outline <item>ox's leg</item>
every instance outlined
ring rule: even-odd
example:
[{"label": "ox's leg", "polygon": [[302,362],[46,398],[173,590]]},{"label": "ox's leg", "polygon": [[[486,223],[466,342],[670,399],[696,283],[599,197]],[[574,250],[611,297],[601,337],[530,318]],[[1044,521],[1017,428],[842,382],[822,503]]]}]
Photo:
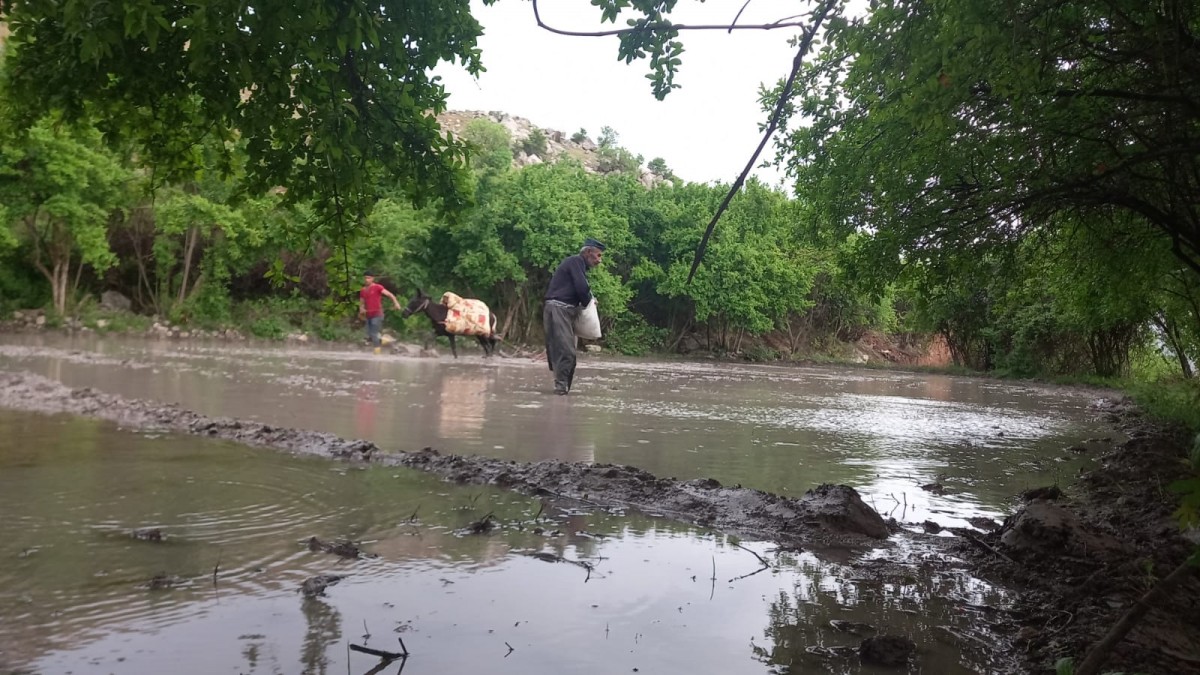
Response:
[{"label": "ox's leg", "polygon": [[[484,357],[487,358],[491,356],[491,347],[493,343],[491,335],[486,336],[482,335],[475,335],[484,353]],[[489,317],[489,327],[492,335],[494,333],[494,314]]]},{"label": "ox's leg", "polygon": [[455,339],[455,335],[447,333],[447,337],[448,337],[452,352],[453,358],[457,359],[456,343]]}]

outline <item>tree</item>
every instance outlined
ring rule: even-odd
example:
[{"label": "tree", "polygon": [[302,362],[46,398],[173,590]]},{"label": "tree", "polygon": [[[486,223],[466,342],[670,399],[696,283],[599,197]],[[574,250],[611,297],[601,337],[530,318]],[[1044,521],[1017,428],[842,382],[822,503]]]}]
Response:
[{"label": "tree", "polygon": [[0,203],[5,204],[6,225],[28,248],[33,266],[50,282],[54,309],[61,314],[65,313],[70,294],[78,285],[84,266],[90,266],[100,272],[114,264],[115,258],[107,243],[107,225],[110,214],[122,205],[126,186],[133,176],[113,155],[103,149],[99,133],[93,128],[68,124],[53,116],[46,116],[27,129],[11,127],[0,136]]},{"label": "tree", "polygon": [[1200,172],[1200,152],[1195,133],[1200,104],[1200,41],[1197,34],[1200,5],[1180,0],[1149,4],[1126,0],[1103,3],[1045,0],[1016,4],[980,0],[932,5],[911,0],[880,0],[863,20],[831,20],[824,49],[800,82],[808,94],[794,110],[813,119],[812,125],[796,125],[782,144],[799,191],[821,202],[838,221],[873,230],[873,264],[884,274],[912,261],[976,253],[986,247],[1002,245],[1065,222],[1059,214],[1075,214],[1072,222],[1101,229],[1114,213],[1131,215],[1166,241],[1182,265],[1200,275]]},{"label": "tree", "polygon": [[466,0],[384,0],[374,3],[328,3],[321,0],[244,2],[237,0],[149,0],[118,3],[68,1],[4,3],[0,16],[12,29],[7,58],[11,76],[11,96],[27,120],[61,109],[69,120],[91,113],[109,138],[136,140],[143,158],[164,182],[187,180],[200,164],[191,149],[207,135],[247,140],[249,184],[258,194],[281,185],[293,201],[310,200],[321,215],[317,230],[294,234],[298,242],[318,235],[341,241],[354,235],[373,203],[374,176],[385,175],[410,201],[454,210],[465,204],[464,144],[441,130],[434,117],[445,108],[446,92],[430,72],[440,62],[459,62],[474,74],[481,69],[476,40],[482,31]]},{"label": "tree", "polygon": [[579,131],[575,132],[571,137],[571,141],[577,144],[581,144],[589,140],[588,134],[585,128],[581,127]]},{"label": "tree", "polygon": [[[809,294],[819,269],[811,263],[814,252],[797,238],[799,211],[798,204],[752,180],[745,191],[733,200],[725,228],[714,238],[708,262],[689,284],[687,280],[693,251],[703,231],[699,226],[721,198],[723,187],[694,186],[668,191],[668,199],[677,199],[681,207],[661,236],[670,247],[664,265],[647,262],[637,272],[637,277],[655,279],[657,292],[668,298],[678,298],[690,303],[691,315],[686,323],[706,328],[710,348],[739,352],[744,335],[763,335],[785,321],[789,314],[805,310],[812,305]],[[681,335],[689,329],[685,325],[676,335]]]},{"label": "tree", "polygon": [[527,137],[520,141],[519,145],[519,150],[527,155],[544,158],[548,151],[548,140],[544,132],[539,128],[534,127],[530,132]]},{"label": "tree", "polygon": [[476,171],[506,171],[511,168],[513,159],[511,144],[511,135],[507,128],[500,124],[484,118],[477,118],[468,123],[463,131],[463,137],[471,149],[470,159],[471,167]]},{"label": "tree", "polygon": [[647,168],[651,173],[664,179],[669,180],[673,179],[675,176],[673,172],[667,165],[665,160],[660,157],[656,157],[648,163]]},{"label": "tree", "polygon": [[610,126],[603,126],[597,143],[600,148],[616,148],[619,137],[618,133]]}]

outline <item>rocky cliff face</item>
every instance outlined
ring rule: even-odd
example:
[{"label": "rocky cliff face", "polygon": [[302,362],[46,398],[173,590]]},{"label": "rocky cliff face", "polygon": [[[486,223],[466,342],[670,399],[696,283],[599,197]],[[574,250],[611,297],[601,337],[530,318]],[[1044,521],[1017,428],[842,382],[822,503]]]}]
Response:
[{"label": "rocky cliff face", "polygon": [[[459,137],[472,120],[483,118],[504,126],[509,132],[515,145],[529,138],[534,129],[540,129],[545,136],[547,149],[545,156],[531,155],[519,150],[514,151],[514,166],[518,168],[546,162],[553,162],[569,157],[579,161],[588,172],[600,174],[605,173],[601,168],[597,145],[588,138],[578,142],[571,140],[571,134],[556,130],[538,127],[528,119],[497,111],[449,111],[437,116],[441,127]],[[642,167],[638,178],[643,185],[649,188],[670,182]]]}]

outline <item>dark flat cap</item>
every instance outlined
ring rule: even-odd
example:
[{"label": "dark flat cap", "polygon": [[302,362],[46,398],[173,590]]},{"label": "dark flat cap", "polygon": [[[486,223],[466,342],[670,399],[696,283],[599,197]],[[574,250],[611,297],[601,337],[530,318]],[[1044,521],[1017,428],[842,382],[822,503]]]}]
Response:
[{"label": "dark flat cap", "polygon": [[584,240],[583,246],[597,249],[603,252],[607,247],[602,243],[593,238],[590,237]]}]

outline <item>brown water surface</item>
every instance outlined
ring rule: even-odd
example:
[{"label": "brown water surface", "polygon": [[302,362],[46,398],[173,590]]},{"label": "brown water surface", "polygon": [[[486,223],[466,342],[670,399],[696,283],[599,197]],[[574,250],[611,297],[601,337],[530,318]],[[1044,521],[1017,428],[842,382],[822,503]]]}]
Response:
[{"label": "brown water surface", "polygon": [[[859,621],[912,636],[921,647],[920,673],[986,672],[992,669],[960,635],[1005,601],[1002,593],[977,579],[928,566],[923,550],[886,549],[866,555],[904,561],[912,573],[883,579],[809,553],[780,553],[763,544],[745,543],[772,564],[761,573],[757,558],[720,534],[631,514],[543,511],[538,501],[491,489],[453,487],[405,470],[350,466],[194,438],[127,432],[97,421],[0,410],[0,672],[74,673],[367,672],[375,660],[345,651],[347,641],[393,650],[402,636],[413,655],[405,673],[744,672],[871,672],[852,660],[825,661],[805,649],[857,644],[857,638],[830,629],[832,618]],[[550,458],[633,464],[665,477],[707,477],[794,496],[821,482],[850,483],[880,510],[903,521],[960,524],[970,516],[1002,517],[1014,491],[1071,476],[1083,459],[1063,448],[1107,432],[1086,408],[1094,395],[1072,390],[964,378],[825,368],[583,360],[572,397],[553,397],[546,365],[514,360],[422,360],[325,349],[279,349],[118,339],[47,340],[5,336],[0,343],[0,370],[24,370],[130,397],[174,402],[202,413],[326,431],[409,451],[425,446],[530,461]],[[359,541],[378,558],[348,561],[305,548],[309,536]],[[308,575],[348,574],[321,599],[304,600],[295,590]],[[459,529],[493,511],[501,527],[486,536],[464,535]],[[595,565],[592,571],[522,555],[546,551]],[[158,527],[166,542],[138,541],[131,530]],[[940,479],[944,496],[919,488]],[[150,590],[154,576],[169,580],[170,588]]]}]

